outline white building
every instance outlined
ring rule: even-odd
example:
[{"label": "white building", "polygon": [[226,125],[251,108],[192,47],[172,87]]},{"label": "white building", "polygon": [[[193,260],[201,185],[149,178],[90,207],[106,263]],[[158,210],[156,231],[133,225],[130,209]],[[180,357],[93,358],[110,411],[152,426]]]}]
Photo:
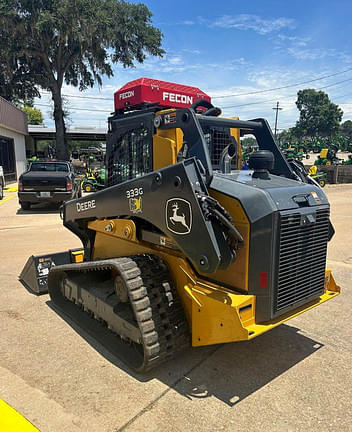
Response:
[{"label": "white building", "polygon": [[27,117],[25,113],[0,96],[0,164],[3,168],[7,182],[14,181],[26,170],[26,160],[25,137],[28,133]]}]

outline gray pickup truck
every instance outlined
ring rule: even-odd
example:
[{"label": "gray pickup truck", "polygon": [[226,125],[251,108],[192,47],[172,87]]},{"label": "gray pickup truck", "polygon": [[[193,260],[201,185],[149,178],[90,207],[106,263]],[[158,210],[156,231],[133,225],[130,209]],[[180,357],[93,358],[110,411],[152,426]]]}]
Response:
[{"label": "gray pickup truck", "polygon": [[31,163],[28,170],[20,176],[18,184],[18,198],[22,209],[28,210],[32,204],[41,203],[55,203],[59,205],[63,202],[71,199],[80,197],[81,193],[80,182],[76,181],[76,176],[71,163],[66,161],[36,161]]}]

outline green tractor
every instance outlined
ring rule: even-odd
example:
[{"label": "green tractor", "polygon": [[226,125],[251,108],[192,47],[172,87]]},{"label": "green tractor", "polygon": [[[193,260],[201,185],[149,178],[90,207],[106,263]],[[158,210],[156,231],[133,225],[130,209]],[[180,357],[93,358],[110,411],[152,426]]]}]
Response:
[{"label": "green tractor", "polygon": [[322,149],[319,155],[314,164],[317,166],[322,165],[330,166],[331,165],[340,163],[340,159],[337,156],[338,147],[334,145]]},{"label": "green tractor", "polygon": [[314,166],[311,166],[308,173],[312,179],[313,178],[319,185],[319,186],[323,188],[326,185],[327,181],[327,173],[319,171],[316,165],[312,165]]},{"label": "green tractor", "polygon": [[103,189],[105,186],[105,169],[102,169],[93,171],[90,169],[88,169],[84,177],[81,182],[81,189],[85,191],[86,192],[94,192]]},{"label": "green tractor", "polygon": [[327,147],[328,143],[327,143],[325,138],[320,137],[316,137],[310,142],[309,146],[309,150],[316,154],[321,152],[321,150]]},{"label": "green tractor", "polygon": [[352,154],[349,154],[348,157],[348,159],[342,162],[344,165],[352,165]]},{"label": "green tractor", "polygon": [[252,146],[243,146],[242,149],[242,169],[248,169],[248,162],[250,154],[258,150],[258,146],[256,145]]},{"label": "green tractor", "polygon": [[307,154],[305,156],[304,152],[300,151],[299,152],[297,147],[291,147],[283,151],[284,156],[285,154],[286,159],[293,159],[301,161],[304,159],[309,159],[311,155]]},{"label": "green tractor", "polygon": [[292,144],[295,149],[295,150],[297,153],[301,153],[305,154],[308,153],[309,149],[307,145],[304,141],[298,141],[300,142],[295,142]]}]

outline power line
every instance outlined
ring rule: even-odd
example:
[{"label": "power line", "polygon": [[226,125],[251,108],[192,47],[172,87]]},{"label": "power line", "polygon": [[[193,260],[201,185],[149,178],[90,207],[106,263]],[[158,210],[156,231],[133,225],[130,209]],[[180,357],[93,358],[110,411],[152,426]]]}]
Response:
[{"label": "power line", "polygon": [[[88,99],[97,100],[106,100],[112,102],[113,100],[112,98],[96,97],[90,96],[74,95],[62,94],[62,96],[72,98]],[[47,95],[51,95],[51,93],[49,92],[40,92],[43,94]]]},{"label": "power line", "polygon": [[307,84],[313,82],[325,79],[334,76],[342,74],[348,72],[352,70],[352,68],[350,68],[333,74],[322,76],[322,77],[311,80],[305,81],[298,83],[288,85],[264,90],[261,90],[245,93],[217,96],[213,96],[212,99],[225,98],[232,97],[245,96],[249,95],[262,93],[269,92],[277,90],[285,89],[286,88],[298,86],[303,84]]},{"label": "power line", "polygon": [[[245,93],[217,96],[213,96],[212,99],[216,99],[223,98],[244,96],[263,93],[294,87],[299,85],[306,84],[342,74],[347,72],[352,71],[352,67],[348,69],[332,74],[327,75],[311,80],[279,87],[263,90],[261,90]],[[114,100],[111,98],[109,98],[90,96],[74,95],[62,94],[62,96],[70,98],[74,98],[96,100],[104,100],[112,102]],[[251,103],[232,106],[228,106],[228,108],[238,107],[250,105],[258,103],[263,103],[266,101],[260,101]],[[319,88],[318,89],[328,88],[328,87],[339,84],[336,83]],[[338,83],[343,83],[352,79],[346,79]],[[50,92],[40,92],[46,95],[50,95]],[[267,102],[271,102],[276,100],[276,98],[274,99],[267,100]],[[226,106],[222,108],[227,108]],[[89,110],[85,109],[88,111],[93,111]]]},{"label": "power line", "polygon": [[[67,109],[72,110],[84,111],[97,112],[101,112],[110,113],[113,111],[109,110],[91,109],[82,108],[74,107],[70,107]],[[37,103],[34,105],[40,106],[52,108],[52,106],[47,104],[43,104]]]},{"label": "power line", "polygon": [[[277,100],[277,98],[273,99],[272,99],[261,101],[252,102],[238,105],[224,106],[223,109],[231,108],[235,108],[252,105],[267,103],[272,102]],[[68,109],[74,109],[83,111],[96,112],[107,112],[111,113],[113,111],[109,110],[105,110],[95,109],[95,110],[83,108],[73,107],[72,107]],[[352,78],[351,78],[344,80],[325,86],[317,88],[317,90],[319,90],[327,88],[338,85],[345,82],[350,81],[352,80]],[[110,100],[111,102],[111,99],[103,98],[98,98],[86,96],[70,95],[64,95],[62,96],[75,97],[85,99],[93,99]],[[45,104],[36,103],[37,106],[51,107],[51,105]],[[296,97],[296,93],[288,96],[287,97]],[[286,100],[287,101],[289,99],[284,99],[284,101]],[[48,94],[50,93],[46,93],[44,94]],[[347,95],[343,96],[344,97]]]},{"label": "power line", "polygon": [[[212,99],[213,99],[244,96],[263,93],[274,91],[297,86],[314,82],[342,74],[347,72],[352,71],[352,68],[332,74],[326,75],[318,78],[297,83],[283,86],[264,90],[259,90],[246,93],[232,94],[231,95],[213,96]],[[75,95],[64,94],[61,96],[72,98],[88,99],[95,100],[101,100],[112,101],[112,98],[108,98],[91,96]],[[50,92],[45,92],[45,90],[42,94],[50,95]]]},{"label": "power line", "polygon": [[[276,101],[277,99],[276,97],[275,99],[271,99],[267,100],[253,102],[242,104],[229,106],[221,107],[224,109],[230,108],[234,108],[252,105],[261,104]],[[348,79],[344,80],[325,86],[317,88],[316,90],[326,89],[327,88],[341,84],[348,81],[352,81],[352,77]],[[293,94],[288,96],[283,100],[289,100],[286,98],[290,97],[294,97],[298,95],[297,94]]]},{"label": "power line", "polygon": [[[234,108],[238,108],[253,105],[270,103],[277,100],[277,98],[273,99],[259,101],[242,104],[222,107],[223,109]],[[111,110],[92,109],[73,107],[69,107],[69,109],[79,111],[98,112],[111,113]],[[352,81],[352,77],[344,80],[327,85],[316,89],[317,90],[325,89],[334,86],[341,84],[348,81]],[[94,97],[73,95],[62,95],[68,97],[74,97],[84,99],[94,99],[107,100],[111,101],[111,99],[105,98]],[[248,95],[258,93],[262,93],[268,91],[276,90],[291,87],[297,85],[304,84],[303,83],[285,86],[273,89],[267,89],[269,90],[247,93]],[[352,68],[347,70],[333,74],[313,80],[304,82],[305,83],[311,82],[323,79],[329,77],[344,73],[352,69]],[[287,96],[287,98],[282,100],[290,105],[293,103],[287,99],[288,97],[295,97],[297,94],[294,94]],[[48,104],[43,104],[37,103],[34,105],[52,108],[52,106]],[[345,98],[350,95],[342,95],[337,97]],[[347,105],[351,105],[351,103],[344,103]],[[51,94],[46,92],[45,92],[45,94]],[[223,97],[230,97],[230,95]],[[233,96],[240,96],[238,95],[232,95]],[[241,95],[246,95],[245,93]]]}]

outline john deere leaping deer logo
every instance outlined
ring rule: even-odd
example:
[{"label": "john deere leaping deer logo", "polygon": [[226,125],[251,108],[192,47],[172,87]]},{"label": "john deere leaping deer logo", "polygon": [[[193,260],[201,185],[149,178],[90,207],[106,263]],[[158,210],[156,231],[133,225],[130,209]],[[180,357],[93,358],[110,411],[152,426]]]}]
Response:
[{"label": "john deere leaping deer logo", "polygon": [[172,198],[167,201],[166,206],[166,223],[167,227],[171,232],[182,235],[190,233],[192,226],[192,213],[191,206],[189,202],[181,198]]}]

